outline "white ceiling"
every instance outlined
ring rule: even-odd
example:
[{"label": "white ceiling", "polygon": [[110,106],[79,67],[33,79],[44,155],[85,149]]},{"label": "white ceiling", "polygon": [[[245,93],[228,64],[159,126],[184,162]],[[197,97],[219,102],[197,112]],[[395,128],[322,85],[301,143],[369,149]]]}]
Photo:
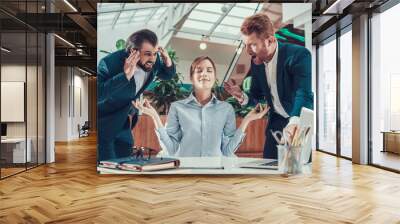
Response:
[{"label": "white ceiling", "polygon": [[163,3],[148,3],[144,4],[134,3],[98,3],[98,24],[99,28],[113,28],[122,25],[132,25],[134,26],[140,24],[145,26],[147,24],[156,24],[160,23],[165,16],[168,8],[167,4]]},{"label": "white ceiling", "polygon": [[[209,56],[218,64],[229,65],[234,57],[237,48],[241,42],[240,27],[245,17],[252,15],[257,12],[261,11],[267,14],[277,29],[283,26],[282,19],[282,4],[266,3],[197,3],[188,14],[181,16],[176,23],[166,29],[174,32],[172,38],[167,41],[168,45],[176,51],[178,57],[189,61],[200,55],[205,55]],[[98,3],[98,28],[112,29],[127,29],[124,27],[160,27],[171,15],[175,13],[179,6],[185,3]],[[244,50],[235,62],[233,72],[238,64],[245,64],[247,71],[249,64],[250,58]],[[200,50],[199,45],[202,42],[206,42],[208,46],[206,50]]]},{"label": "white ceiling", "polygon": [[[198,3],[188,15],[181,18],[182,21],[177,26],[167,28],[176,32],[174,36],[194,40],[200,40],[205,39],[210,42],[228,44],[237,46],[240,39],[240,26],[245,17],[252,15],[258,10],[261,10],[263,4],[259,3]],[[156,26],[163,23],[169,16],[169,11],[179,6],[175,3],[98,3],[98,29],[112,29],[127,26],[134,27],[139,26],[146,27],[151,25]]]},{"label": "white ceiling", "polygon": [[177,57],[185,60],[192,61],[197,57],[202,55],[206,55],[210,57],[216,64],[220,64],[229,65],[234,55],[236,47],[229,45],[213,43],[207,43],[207,47],[204,51],[199,48],[200,41],[191,40],[175,37],[173,37],[170,42],[170,47],[174,49],[176,52]]},{"label": "white ceiling", "polygon": [[176,36],[185,38],[201,40],[203,36],[212,42],[220,42],[237,46],[238,42],[235,41],[240,39],[240,27],[245,17],[252,15],[258,10],[261,9],[262,4],[258,3],[199,3],[189,15],[177,32]]}]

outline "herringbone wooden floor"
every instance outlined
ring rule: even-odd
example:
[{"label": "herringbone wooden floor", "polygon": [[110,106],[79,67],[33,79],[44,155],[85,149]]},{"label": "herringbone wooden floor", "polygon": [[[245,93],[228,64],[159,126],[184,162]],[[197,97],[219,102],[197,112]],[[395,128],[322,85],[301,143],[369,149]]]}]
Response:
[{"label": "herringbone wooden floor", "polygon": [[379,223],[400,223],[400,175],[368,166],[351,165],[351,162],[318,152],[314,154],[314,163],[313,174],[309,176],[282,177],[278,176],[135,176],[128,175],[114,176],[103,176],[96,173],[95,163],[96,157],[96,142],[92,136],[79,141],[56,145],[56,163],[40,167],[7,179],[0,181],[0,223],[222,223]]}]

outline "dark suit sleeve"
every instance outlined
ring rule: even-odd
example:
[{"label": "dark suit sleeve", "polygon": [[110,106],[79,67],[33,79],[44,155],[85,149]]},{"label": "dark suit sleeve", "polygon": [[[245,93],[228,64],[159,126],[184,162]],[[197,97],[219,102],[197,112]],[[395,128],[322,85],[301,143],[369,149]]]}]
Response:
[{"label": "dark suit sleeve", "polygon": [[98,112],[102,115],[106,115],[115,111],[125,106],[130,103],[132,95],[134,91],[134,80],[132,77],[131,81],[128,80],[123,72],[116,74],[111,74],[105,61],[103,59],[99,62],[98,69],[97,79],[98,95]]},{"label": "dark suit sleeve", "polygon": [[249,102],[248,100],[247,106],[255,106],[259,101],[263,99],[262,88],[261,90],[260,82],[257,77],[257,74],[252,73],[251,76],[251,83],[250,90],[248,96]]},{"label": "dark suit sleeve", "polygon": [[159,56],[157,56],[156,67],[160,69],[157,75],[160,79],[165,80],[167,80],[173,78],[176,74],[176,67],[173,61],[172,64],[170,67],[167,67],[165,63],[161,60]]},{"label": "dark suit sleeve", "polygon": [[294,101],[292,109],[289,114],[289,116],[300,116],[301,108],[304,107],[311,109],[313,108],[313,94],[311,88],[311,80],[312,76],[311,71],[311,54],[307,49],[303,48],[297,51],[295,55],[291,64],[290,71],[294,76],[293,88],[295,91]]}]

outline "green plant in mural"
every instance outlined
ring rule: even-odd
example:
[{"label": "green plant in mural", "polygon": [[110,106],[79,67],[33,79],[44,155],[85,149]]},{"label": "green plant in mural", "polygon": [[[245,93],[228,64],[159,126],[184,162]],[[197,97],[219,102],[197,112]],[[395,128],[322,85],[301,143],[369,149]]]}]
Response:
[{"label": "green plant in mural", "polygon": [[124,39],[120,39],[116,41],[116,49],[119,50],[125,49],[126,43]]},{"label": "green plant in mural", "polygon": [[[155,86],[152,92],[149,96],[155,107],[157,111],[161,114],[167,114],[169,110],[170,106],[172,102],[186,98],[190,93],[190,92],[184,89],[182,81],[183,77],[181,73],[177,72],[177,73],[172,79],[168,80],[164,80],[157,78],[155,80]],[[167,51],[172,61],[177,65],[178,59],[174,50],[170,48],[167,48]]]},{"label": "green plant in mural", "polygon": [[[126,43],[124,39],[118,39],[115,44],[116,50],[120,50],[125,49]],[[105,50],[104,50],[98,50],[102,53],[109,54],[113,53]]]}]

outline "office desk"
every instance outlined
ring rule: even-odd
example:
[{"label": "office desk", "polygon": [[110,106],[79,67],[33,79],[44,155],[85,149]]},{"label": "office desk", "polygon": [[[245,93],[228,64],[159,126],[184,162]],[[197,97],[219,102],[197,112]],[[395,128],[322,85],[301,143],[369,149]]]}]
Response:
[{"label": "office desk", "polygon": [[[4,139],[1,139],[2,151],[2,159],[5,159],[6,163],[20,163],[31,162],[31,145],[32,143],[30,138],[27,138],[27,143],[29,144],[25,144],[25,138],[8,138]],[[26,145],[27,147],[24,146]],[[26,147],[26,152],[25,150]]]},{"label": "office desk", "polygon": [[[240,164],[256,160],[261,160],[256,158],[224,157],[179,157],[180,163],[180,167],[176,169],[165,170],[149,172],[137,172],[120,170],[107,168],[97,167],[97,171],[101,174],[257,174],[261,174],[265,175],[268,174],[273,175],[282,174],[277,170],[268,169],[246,168],[239,168]],[[311,164],[309,164],[304,166],[304,173],[311,173]],[[265,162],[270,162],[270,159],[265,159]]]}]

